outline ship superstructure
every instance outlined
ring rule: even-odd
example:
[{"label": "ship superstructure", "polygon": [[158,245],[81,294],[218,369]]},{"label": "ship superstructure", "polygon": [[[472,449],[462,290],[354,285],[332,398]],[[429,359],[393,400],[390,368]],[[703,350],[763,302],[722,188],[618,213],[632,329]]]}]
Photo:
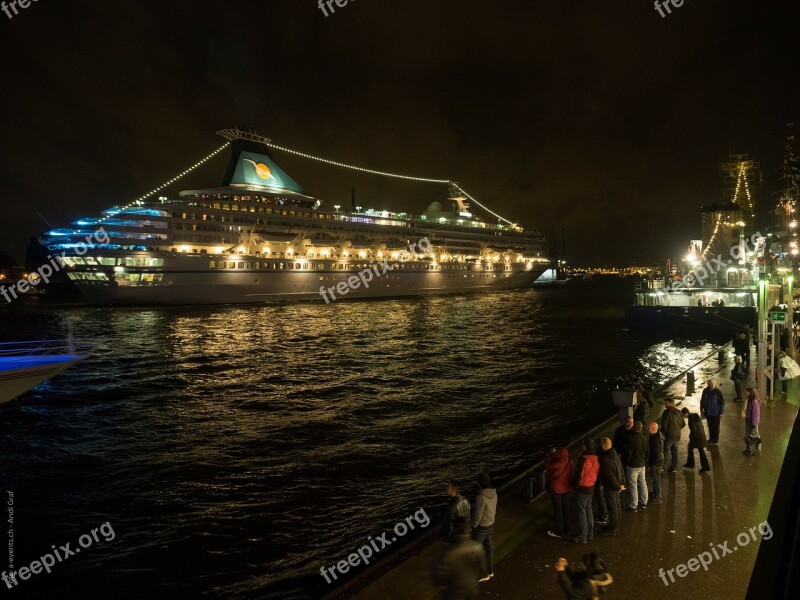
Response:
[{"label": "ship superstructure", "polygon": [[[66,277],[94,304],[201,304],[321,300],[320,289],[334,286],[378,261],[390,264],[392,268],[371,286],[348,293],[348,299],[465,292],[530,286],[549,266],[544,238],[537,232],[526,232],[513,223],[492,225],[473,215],[467,198],[457,184],[451,184],[447,207],[436,201],[421,215],[353,207],[327,206],[309,194],[277,164],[268,146],[269,140],[238,128],[218,132],[229,140],[231,156],[221,187],[183,191],[177,199],[140,200],[104,211],[100,217],[76,220],[71,228],[49,230],[37,240],[63,266]],[[426,253],[412,250],[423,239]]]}]

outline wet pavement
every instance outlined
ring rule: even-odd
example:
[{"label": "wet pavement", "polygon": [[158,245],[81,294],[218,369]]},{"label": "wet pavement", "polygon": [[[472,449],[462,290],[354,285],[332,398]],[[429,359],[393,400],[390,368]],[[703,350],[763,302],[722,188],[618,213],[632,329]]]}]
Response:
[{"label": "wet pavement", "polygon": [[[708,448],[711,472],[699,473],[699,460],[694,471],[682,467],[687,455],[688,428],[684,428],[680,448],[680,462],[677,472],[662,474],[662,501],[635,513],[623,512],[617,537],[598,536],[586,546],[549,537],[546,533],[550,519],[548,499],[542,498],[531,505],[521,497],[500,498],[495,535],[495,577],[481,586],[481,598],[521,599],[548,599],[564,597],[555,579],[554,563],[560,556],[577,565],[585,552],[594,552],[606,559],[615,582],[608,590],[611,598],[670,597],[744,598],[760,543],[768,544],[771,528],[765,523],[797,412],[798,397],[792,389],[788,400],[762,404],[761,435],[764,442],[760,456],[743,456],[744,421],[741,404],[733,403],[734,391],[728,373],[734,362],[729,348],[721,366],[715,355],[694,368],[698,384],[695,393],[686,396],[686,379],[676,382],[658,395],[649,418],[659,421],[664,397],[673,396],[679,409],[684,406],[697,413],[704,381],[715,377],[726,400],[719,445]],[[439,593],[430,582],[430,566],[439,548],[435,542],[350,597],[366,600],[378,599],[437,598]],[[611,437],[614,426],[599,435]],[[627,492],[622,492],[622,502],[626,502]]]}]

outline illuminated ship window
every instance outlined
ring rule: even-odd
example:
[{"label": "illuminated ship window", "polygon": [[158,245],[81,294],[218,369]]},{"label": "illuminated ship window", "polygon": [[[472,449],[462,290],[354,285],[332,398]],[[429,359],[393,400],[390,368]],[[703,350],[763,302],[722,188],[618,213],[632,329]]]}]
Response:
[{"label": "illuminated ship window", "polygon": [[241,269],[245,268],[244,267],[244,262],[239,262],[238,264],[238,268]]}]

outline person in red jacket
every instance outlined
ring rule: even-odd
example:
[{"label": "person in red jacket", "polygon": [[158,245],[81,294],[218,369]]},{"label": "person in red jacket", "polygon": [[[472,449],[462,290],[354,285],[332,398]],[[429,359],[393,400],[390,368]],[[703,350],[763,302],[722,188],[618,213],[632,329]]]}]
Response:
[{"label": "person in red jacket", "polygon": [[569,529],[569,503],[571,488],[570,481],[574,471],[574,466],[569,457],[569,451],[565,448],[552,448],[545,462],[545,468],[548,494],[551,500],[554,514],[555,528],[546,532],[552,537],[566,537]]},{"label": "person in red jacket", "polygon": [[594,522],[592,508],[592,502],[595,484],[598,476],[600,465],[595,450],[595,441],[587,437],[583,444],[583,453],[577,463],[572,482],[576,491],[579,534],[574,540],[577,544],[585,544],[593,539],[593,530]]}]

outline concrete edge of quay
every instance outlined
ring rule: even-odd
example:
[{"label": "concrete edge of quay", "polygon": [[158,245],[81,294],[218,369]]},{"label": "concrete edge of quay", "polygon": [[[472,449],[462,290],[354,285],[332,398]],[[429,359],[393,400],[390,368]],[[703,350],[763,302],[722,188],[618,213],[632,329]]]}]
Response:
[{"label": "concrete edge of quay", "polygon": [[[539,461],[498,488],[498,495],[503,498],[512,498],[517,499],[525,497],[530,508],[530,517],[523,523],[502,537],[496,535],[495,562],[499,561],[541,526],[549,517],[550,505],[545,490],[537,490],[536,495],[528,500],[525,494],[526,484],[535,474],[543,470],[545,459]],[[357,594],[431,547],[440,537],[441,524],[437,524],[424,534],[406,544],[346,581],[326,595],[322,596],[322,600],[343,600]],[[663,383],[652,394],[653,401],[663,400],[669,388],[683,379],[687,373],[717,356],[733,345],[729,342],[719,346],[715,350]],[[580,448],[584,439],[588,437],[594,438],[619,422],[619,414],[614,414],[596,426],[575,438],[565,446],[573,456]],[[676,398],[676,405],[680,403],[680,399]]]}]

